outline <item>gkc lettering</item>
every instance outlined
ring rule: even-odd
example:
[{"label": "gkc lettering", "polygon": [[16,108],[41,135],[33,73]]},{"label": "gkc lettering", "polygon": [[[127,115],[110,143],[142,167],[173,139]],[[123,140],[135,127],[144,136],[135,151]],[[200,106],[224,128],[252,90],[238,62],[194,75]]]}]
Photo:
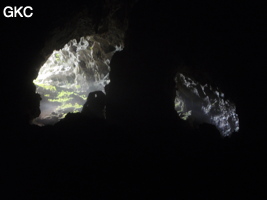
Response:
[{"label": "gkc lettering", "polygon": [[33,8],[30,6],[24,6],[26,7],[21,6],[17,8],[15,5],[14,8],[10,6],[6,6],[3,11],[3,13],[6,18],[15,17],[24,17],[28,18],[32,17],[33,13]]}]

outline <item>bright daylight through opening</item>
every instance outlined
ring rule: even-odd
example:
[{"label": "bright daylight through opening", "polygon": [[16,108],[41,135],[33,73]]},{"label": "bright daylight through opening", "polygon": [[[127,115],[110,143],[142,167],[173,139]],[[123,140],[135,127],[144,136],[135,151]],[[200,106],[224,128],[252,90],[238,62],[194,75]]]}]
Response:
[{"label": "bright daylight through opening", "polygon": [[[110,61],[115,52],[122,50],[122,46],[112,45],[101,37],[96,35],[92,36],[82,37],[79,42],[72,40],[59,51],[55,50],[48,59],[45,64],[41,67],[37,78],[33,81],[36,86],[36,92],[40,94],[42,99],[40,105],[41,113],[39,117],[34,119],[32,123],[42,126],[43,125],[54,124],[64,117],[70,112],[80,112],[86,100],[89,93],[95,91],[104,91],[104,87],[109,83]],[[215,89],[208,85],[202,85],[191,78],[187,77],[182,74],[178,73],[176,79],[177,89],[175,103],[175,108],[180,118],[193,121],[199,123],[209,123],[215,125],[222,135],[227,136],[233,132],[239,130],[239,121],[235,105],[228,100],[224,99],[224,94],[217,89]]]},{"label": "bright daylight through opening", "polygon": [[216,89],[209,85],[208,84],[202,85],[198,82],[180,73],[178,73],[175,79],[177,86],[176,96],[175,103],[175,108],[181,119],[194,121],[197,123],[207,123],[215,125],[220,132],[223,136],[229,136],[230,134],[239,130],[239,120],[234,103],[224,98],[224,94],[217,87]]},{"label": "bright daylight through opening", "polygon": [[72,40],[59,51],[55,50],[44,64],[39,71],[38,77],[33,81],[36,86],[36,92],[40,94],[42,99],[40,105],[41,113],[39,117],[33,120],[32,124],[43,125],[54,124],[64,117],[68,112],[80,112],[86,100],[89,93],[95,91],[99,90],[104,92],[104,86],[109,83],[109,75],[110,67],[109,65],[111,58],[116,51],[122,50],[122,46],[114,46],[110,45],[101,38],[97,36],[89,36],[85,37],[82,37],[79,42]]}]

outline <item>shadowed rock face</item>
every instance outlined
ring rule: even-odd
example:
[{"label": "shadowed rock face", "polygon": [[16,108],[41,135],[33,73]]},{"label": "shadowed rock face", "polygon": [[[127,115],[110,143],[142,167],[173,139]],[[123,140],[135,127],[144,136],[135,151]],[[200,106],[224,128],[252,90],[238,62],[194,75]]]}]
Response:
[{"label": "shadowed rock face", "polygon": [[[110,69],[109,64],[112,57],[115,52],[120,50],[123,43],[122,38],[114,44],[106,38],[101,37],[101,35],[96,35],[92,36],[82,37],[78,43],[75,39],[66,44],[62,50],[54,51],[47,61],[41,68],[39,72],[38,77],[33,81],[36,86],[36,92],[42,96],[41,107],[42,112],[39,118],[35,119],[32,123],[41,124],[43,120],[45,124],[53,124],[63,117],[69,112],[80,112],[88,94],[97,90],[104,91],[104,86],[109,83],[109,73]],[[111,35],[109,38],[115,39]]]},{"label": "shadowed rock face", "polygon": [[[174,69],[179,69],[179,63],[173,63],[171,56],[175,51],[175,37],[170,25],[164,23],[163,30],[157,30],[157,20],[168,20],[165,16],[162,18],[154,18],[148,5],[144,7],[148,13],[148,17],[144,15],[144,11],[140,13],[134,10],[132,17],[133,22],[128,32],[126,32],[128,25],[128,12],[134,3],[129,2],[125,3],[118,1],[114,1],[113,3],[97,4],[98,13],[91,12],[91,8],[86,7],[77,13],[64,24],[54,30],[42,51],[43,57],[48,59],[40,69],[37,77],[34,81],[36,88],[36,92],[40,94],[42,99],[41,104],[41,115],[32,122],[41,125],[50,124],[54,124],[66,116],[67,112],[80,112],[87,97],[90,92],[99,91],[104,91],[104,87],[110,82],[109,76],[110,68],[109,64],[115,52],[123,49],[126,41],[126,54],[129,54],[128,59],[133,60],[124,63],[120,60],[118,64],[113,64],[113,73],[117,74],[117,70],[122,71],[120,76],[126,77],[126,84],[118,81],[118,84],[130,85],[121,92],[123,93],[128,92],[132,93],[131,85],[138,87],[137,79],[141,80],[137,76],[146,77],[159,76],[159,85],[173,84],[163,79],[163,74],[170,79],[174,79],[173,73]],[[191,115],[188,120],[200,123],[209,123],[215,125],[220,131],[222,135],[229,135],[230,133],[239,129],[239,123],[238,118],[235,112],[235,106],[216,91],[210,88],[208,80],[203,79],[206,85],[203,85],[180,73],[175,79],[177,86],[177,94],[174,101],[175,105],[172,105],[182,119],[186,119]],[[146,92],[134,93],[130,95],[144,95],[143,100],[128,103],[132,108],[135,103],[141,110],[151,110],[147,104],[157,102],[150,96],[153,96],[153,90],[161,95],[164,93],[163,88],[151,86],[144,80],[143,85],[139,90],[146,88]],[[132,82],[127,80],[130,78],[131,68],[138,74]],[[165,89],[171,94],[166,95],[166,99],[172,99],[171,88]],[[145,17],[151,21],[146,22],[147,26],[140,20]],[[172,69],[165,68],[168,65],[177,65]],[[136,7],[141,10],[144,6],[140,4]],[[112,81],[117,82],[116,79],[122,79],[115,76]],[[158,105],[153,107],[162,107],[159,99]],[[115,84],[114,93],[119,86]],[[150,79],[154,85],[156,80]],[[166,107],[166,113],[170,111],[170,109]],[[123,74],[126,69],[129,73]],[[138,105],[142,104],[147,105],[144,107]],[[145,98],[147,103],[142,102]],[[121,64],[121,68],[116,66]],[[153,68],[154,64],[157,69]],[[168,34],[164,34],[166,30]]]},{"label": "shadowed rock face", "polygon": [[234,104],[228,100],[224,98],[224,93],[220,92],[218,88],[216,90],[209,85],[208,84],[202,85],[198,82],[184,75],[179,73],[176,77],[177,89],[176,104],[175,108],[180,116],[191,121],[195,121],[197,123],[206,123],[210,124],[215,125],[220,132],[224,136],[229,136],[231,133],[239,130],[239,121],[238,116],[236,113],[236,108]]},{"label": "shadowed rock face", "polygon": [[[198,20],[202,24],[186,31],[186,23],[191,26],[190,20],[185,21],[178,31],[172,34],[158,20],[160,15],[168,17],[169,13],[158,8],[158,17],[153,21],[153,15],[145,14],[140,18],[133,18],[145,23],[128,31],[136,37],[128,37],[129,44],[134,45],[126,51],[126,43],[123,51],[115,53],[111,60],[110,84],[106,85],[107,109],[109,119],[119,119],[116,126],[103,118],[104,95],[100,92],[101,101],[92,95],[83,113],[70,113],[62,120],[54,126],[41,127],[17,124],[26,122],[17,108],[22,107],[22,112],[27,120],[38,115],[39,99],[32,81],[36,76],[25,74],[25,67],[35,66],[39,69],[42,65],[38,62],[34,65],[29,65],[25,60],[32,60],[40,52],[39,35],[45,28],[40,30],[40,22],[28,26],[28,30],[14,28],[14,35],[8,33],[1,42],[1,47],[10,47],[10,54],[1,65],[2,82],[1,89],[1,100],[6,99],[9,104],[1,104],[8,112],[1,113],[1,121],[8,117],[9,124],[1,127],[1,178],[4,182],[2,191],[7,193],[1,195],[14,199],[112,199],[149,199],[240,199],[244,196],[248,199],[266,199],[266,187],[262,184],[266,179],[266,131],[258,129],[258,124],[265,126],[266,120],[258,114],[264,114],[265,102],[262,80],[266,80],[263,75],[258,77],[259,71],[252,54],[256,43],[247,36],[256,28],[261,31],[260,24],[255,24],[250,30],[248,18],[259,18],[254,13],[245,18],[241,15],[237,21],[231,19],[223,23],[224,14],[228,15],[229,8],[237,15],[245,4],[234,6],[232,0],[228,6],[224,0],[218,7],[199,8],[205,3],[201,1],[193,11],[179,5],[173,9],[177,14],[177,21],[170,19],[168,24],[174,27],[180,16],[188,19],[205,17],[206,21]],[[193,113],[194,102],[198,102],[197,108],[203,121],[203,113],[201,108],[214,103],[219,110],[221,93],[208,79],[179,71],[184,76],[177,85],[174,79],[179,65],[172,61],[173,52],[177,50],[180,55],[187,55],[188,60],[194,59],[198,53],[200,59],[193,60],[200,72],[205,64],[199,51],[207,50],[206,45],[210,45],[211,51],[220,56],[213,58],[215,65],[209,65],[206,69],[212,69],[220,74],[219,64],[225,73],[219,76],[212,76],[212,81],[218,78],[231,87],[232,94],[236,93],[240,101],[235,101],[241,125],[239,133],[234,133],[229,137],[221,137],[215,126],[204,124],[197,129],[189,129],[186,121],[180,120],[174,107],[177,86],[178,94],[193,102],[186,105]],[[56,49],[63,58],[66,54],[60,52],[69,41],[76,39],[78,45],[82,36],[60,41],[61,45],[47,53],[47,59]],[[55,93],[54,100],[74,98],[66,86],[60,95]],[[96,34],[102,34],[104,29],[96,28],[95,23],[102,24],[101,16],[99,20],[91,20]],[[230,95],[228,87],[220,87],[225,94],[224,104]],[[242,69],[238,73],[233,71],[236,63],[241,63]],[[98,5],[97,13],[102,13],[102,0]],[[237,40],[243,37],[242,45],[236,48]],[[208,31],[202,26],[211,22],[217,22],[210,25]],[[17,19],[10,20],[1,33]],[[200,41],[202,45],[189,43],[190,40]],[[248,115],[245,125],[251,129],[244,128],[244,115]],[[67,82],[73,71],[69,70],[70,74],[63,79]],[[178,2],[162,1],[173,6]],[[150,0],[148,7],[152,7],[156,1]],[[210,36],[221,36],[216,40],[210,40]],[[230,28],[239,29],[235,36]],[[135,12],[142,12],[142,3]],[[220,9],[219,18],[212,18]],[[179,30],[185,30],[185,35],[179,35]],[[84,56],[81,49],[80,54],[90,61],[91,57]],[[84,64],[78,65],[83,74]],[[49,88],[53,91],[60,89],[55,86]],[[157,32],[162,30],[161,35],[165,37],[164,41]],[[218,45],[220,55],[213,47]],[[210,102],[204,102],[206,93]],[[18,21],[16,26],[22,23],[24,28],[24,21]],[[181,43],[174,43],[179,36]],[[173,41],[175,48],[168,48]],[[245,29],[240,29],[239,23],[243,24]],[[79,58],[69,56],[66,60]],[[31,35],[37,35],[35,39],[31,40]],[[174,120],[169,124],[172,113]],[[69,85],[72,89],[76,92],[74,85]],[[223,24],[231,21],[231,26]],[[3,45],[5,38],[10,39]],[[229,47],[221,48],[226,43]],[[219,91],[219,98],[214,92]],[[92,52],[89,45],[87,51]],[[226,34],[232,40],[228,41]],[[71,55],[78,52],[73,50]],[[129,126],[125,122],[132,122]],[[84,100],[81,96],[79,102]],[[211,108],[209,116],[213,113]],[[142,29],[147,24],[146,30]],[[90,68],[96,69],[95,65]],[[89,77],[96,80],[94,76]]]},{"label": "shadowed rock face", "polygon": [[51,31],[45,43],[45,45],[41,52],[44,59],[46,60],[51,54],[54,50],[58,50],[63,48],[68,42],[74,39],[77,41],[79,41],[81,37],[96,35],[100,35],[104,38],[108,40],[109,44],[113,46],[120,44],[124,37],[125,32],[128,27],[128,23],[129,13],[131,9],[135,3],[135,1],[128,1],[125,3],[122,1],[112,0],[110,1],[106,0],[100,1],[88,2],[88,5],[84,4],[77,11],[67,18],[59,20],[58,24],[54,25],[55,28]]},{"label": "shadowed rock face", "polygon": [[[46,2],[48,1],[30,4],[34,9],[34,15],[30,20],[15,18],[11,22],[6,18],[0,21],[4,28],[1,34],[3,40],[1,52],[4,52],[4,56],[5,66],[4,73],[12,74],[12,82],[2,84],[4,93],[9,96],[5,101],[5,105],[4,114],[6,118],[5,122],[19,121],[17,123],[22,123],[38,116],[39,98],[35,98],[35,90],[32,81],[37,78],[39,70],[52,54],[54,50],[60,51],[68,42],[75,39],[79,43],[81,37],[101,35],[101,39],[108,41],[108,46],[115,46],[119,39],[121,42],[128,25],[128,18],[129,12],[135,1],[99,0],[101,1],[91,0],[86,1],[58,2]],[[115,50],[104,47],[106,53]],[[37,102],[27,105],[32,99],[36,99]],[[30,114],[25,117],[25,110]],[[21,49],[18,53],[17,49]],[[21,120],[22,118],[27,120]]]},{"label": "shadowed rock face", "polygon": [[37,77],[34,81],[36,88],[36,92],[40,94],[42,98],[41,105],[41,115],[32,122],[41,125],[48,124],[53,124],[64,117],[68,112],[79,112],[81,109],[89,93],[97,90],[104,91],[104,86],[109,83],[109,73],[110,69],[109,64],[114,52],[122,50],[124,43],[124,37],[128,24],[128,10],[132,5],[131,1],[125,4],[119,1],[112,2],[102,4],[100,3],[96,4],[96,9],[100,9],[99,13],[91,12],[91,7],[85,7],[64,24],[54,30],[47,41],[42,51],[43,57],[48,58],[40,69]]},{"label": "shadowed rock face", "polygon": [[[189,40],[192,36],[192,31],[190,23],[179,24],[182,19],[177,13],[182,16],[187,12],[181,7],[172,9],[173,5],[165,3],[154,3],[147,1],[143,3],[135,4],[136,1],[88,1],[88,5],[81,6],[77,8],[68,8],[69,15],[63,15],[60,19],[61,9],[53,22],[53,30],[42,34],[47,38],[42,49],[33,45],[41,54],[41,59],[34,63],[37,72],[32,72],[27,80],[36,80],[37,92],[41,94],[42,101],[41,110],[48,109],[39,116],[48,120],[50,116],[57,121],[68,112],[79,112],[86,100],[88,93],[97,90],[103,91],[104,86],[109,83],[109,63],[114,53],[121,49],[128,49],[126,54],[130,55],[131,61],[123,63],[119,61],[120,67],[113,65],[111,71],[116,75],[112,81],[118,82],[110,92],[114,94],[119,90],[120,85],[124,84],[127,91],[120,90],[131,98],[128,107],[135,111],[134,105],[141,105],[139,110],[165,109],[162,102],[168,102],[166,114],[175,107],[171,87],[164,88],[167,83],[171,85],[176,73],[168,73],[169,68],[179,68],[180,61],[173,62],[171,61],[177,59],[176,55],[183,55],[183,47],[192,45]],[[197,97],[201,104],[189,103],[186,107],[192,107],[188,111],[192,110],[192,114],[201,121],[217,124],[228,124],[226,130],[236,130],[237,124],[228,122],[234,120],[233,114],[223,118],[220,113],[234,112],[235,107],[227,101],[216,101],[225,106],[207,106],[215,105],[213,100],[218,98],[208,96],[209,100],[202,100],[206,97],[195,95],[194,91],[200,89],[211,82],[203,80],[195,89],[192,83],[190,88],[181,86],[177,96],[182,96],[182,90],[187,90],[187,94],[191,92],[191,100]],[[39,113],[37,107],[38,103],[24,104],[28,98],[40,100],[36,98],[33,89],[30,95],[23,100],[22,112],[27,111],[29,119],[36,117]],[[208,116],[203,110],[210,110]],[[139,100],[135,101],[135,96],[139,96]],[[209,95],[216,95],[213,90]],[[192,80],[190,75],[183,74]],[[119,80],[125,78],[125,83]],[[26,58],[30,60],[32,54]],[[212,112],[213,119],[209,119]],[[128,29],[128,20],[131,24]],[[228,90],[224,90],[227,96]],[[229,107],[223,110],[222,107]],[[44,64],[44,60],[49,62]]]}]

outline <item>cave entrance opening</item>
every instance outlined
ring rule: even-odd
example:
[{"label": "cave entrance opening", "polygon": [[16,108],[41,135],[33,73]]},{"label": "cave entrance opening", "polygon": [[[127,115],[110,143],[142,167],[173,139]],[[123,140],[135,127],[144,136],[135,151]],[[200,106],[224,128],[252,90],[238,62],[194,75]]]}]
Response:
[{"label": "cave entrance opening", "polygon": [[[72,112],[72,113],[81,112],[84,105],[90,92],[99,91],[105,92],[104,88],[110,81],[109,77],[110,67],[110,61],[115,52],[122,50],[122,46],[112,45],[108,41],[96,35],[79,38],[79,42],[74,39],[70,41],[60,50],[54,50],[42,67],[40,69],[37,77],[33,82],[36,87],[36,92],[40,94],[42,99],[40,105],[41,112],[40,116],[34,119],[32,123],[42,126],[45,125],[52,125],[65,117],[67,113]],[[185,120],[193,120],[199,123],[209,123],[215,125],[222,135],[226,136],[239,129],[239,121],[235,105],[224,98],[224,94],[217,89],[213,88],[207,84],[203,85],[193,79],[182,74],[178,73],[175,79],[177,85],[176,98],[174,104],[179,117]]]},{"label": "cave entrance opening", "polygon": [[67,113],[71,112],[73,113],[80,112],[90,92],[99,91],[104,91],[104,87],[109,83],[110,61],[115,52],[122,50],[122,46],[113,46],[98,36],[88,36],[84,37],[81,37],[79,42],[75,39],[68,42],[62,49],[54,51],[40,69],[37,78],[33,82],[36,87],[36,91],[41,97],[40,108],[41,112],[40,116],[34,119],[32,123],[40,126],[47,125],[53,125],[61,119],[65,117]]}]

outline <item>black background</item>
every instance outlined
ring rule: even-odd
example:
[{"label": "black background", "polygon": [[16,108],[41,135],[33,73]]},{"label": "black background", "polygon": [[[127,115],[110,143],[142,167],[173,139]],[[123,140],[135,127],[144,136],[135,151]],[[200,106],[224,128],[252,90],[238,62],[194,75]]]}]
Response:
[{"label": "black background", "polygon": [[[191,155],[199,151],[204,153],[203,157],[197,154],[196,160],[192,161],[194,167],[190,170],[190,164],[183,168],[189,174],[198,174],[192,178],[193,183],[186,183],[191,187],[186,194],[200,198],[213,198],[201,195],[210,193],[218,195],[225,192],[216,192],[216,188],[220,190],[235,191],[235,195],[245,194],[254,199],[260,199],[264,195],[266,186],[260,182],[266,180],[265,174],[266,146],[266,92],[265,88],[266,78],[265,68],[266,46],[264,42],[266,35],[266,23],[265,18],[266,6],[261,1],[211,1],[188,2],[184,1],[170,2],[141,1],[135,8],[130,18],[129,35],[129,42],[136,53],[132,57],[144,58],[145,68],[133,67],[126,68],[121,72],[119,67],[114,66],[114,73],[120,81],[113,87],[118,87],[119,92],[127,86],[119,86],[127,79],[132,91],[138,90],[148,83],[146,90],[154,86],[153,91],[159,89],[159,96],[164,95],[164,86],[150,84],[162,78],[162,74],[178,65],[184,65],[193,70],[208,73],[214,85],[218,86],[236,105],[240,120],[240,131],[232,137],[227,139],[215,139],[209,134],[202,137],[198,135],[182,136],[164,135],[148,133],[134,136],[133,142],[139,141],[150,150],[135,147],[131,142],[121,146],[122,149],[131,143],[133,149],[128,150],[137,158],[144,152],[147,167],[142,168],[140,163],[135,166],[140,177],[143,171],[156,173],[157,169],[152,170],[151,163],[155,164],[152,154],[157,155],[159,148],[152,145],[154,141],[168,141],[170,145],[161,145],[166,149],[162,152],[174,152],[177,146],[191,146],[186,151]],[[39,144],[50,145],[54,147],[48,150],[47,155],[53,155],[54,151],[61,155],[60,151],[61,147],[69,153],[73,163],[79,163],[79,156],[68,150],[70,145],[79,153],[89,149],[84,149],[62,136],[45,135],[46,129],[41,130],[26,128],[22,123],[21,105],[34,90],[31,82],[37,74],[35,63],[38,63],[39,54],[50,32],[58,21],[68,18],[75,10],[79,10],[84,5],[92,5],[97,1],[77,2],[51,2],[45,1],[33,3],[25,1],[13,2],[1,2],[1,11],[6,6],[33,6],[33,14],[32,18],[5,18],[1,13],[1,40],[1,101],[2,109],[1,120],[3,124],[1,134],[3,161],[4,170],[1,170],[5,180],[9,179],[8,189],[11,193],[24,194],[29,198],[42,199],[31,196],[36,189],[38,195],[51,193],[54,199],[61,199],[60,192],[65,193],[69,190],[84,194],[85,189],[73,189],[75,184],[81,188],[87,184],[87,180],[78,181],[70,175],[52,179],[58,181],[60,186],[58,194],[48,186],[54,184],[48,181],[34,187],[35,178],[41,180],[45,175],[39,175],[42,171],[42,165],[34,162],[46,163],[44,172],[56,173],[55,168],[62,166],[55,161],[42,161],[46,155],[45,150],[40,150],[40,154],[31,152],[36,150]],[[167,188],[154,186],[152,182],[156,175],[151,175],[151,182],[144,181],[144,185],[148,184],[147,190],[142,190],[137,186],[133,187],[129,182],[123,189],[124,183],[116,183],[113,188],[104,184],[102,192],[101,186],[89,185],[100,193],[110,192],[127,194],[131,193],[151,195],[159,191],[168,191],[170,196],[174,197],[174,185],[170,179],[163,179],[172,186]],[[151,102],[149,96],[142,107],[158,107],[159,101]],[[213,181],[216,166],[220,171],[218,176],[227,183]],[[198,186],[209,182],[208,187],[203,186],[208,192],[194,192]],[[67,168],[64,172],[72,174],[75,167],[71,164],[63,165]],[[217,142],[223,145],[228,152],[222,152],[215,147]],[[132,185],[142,184],[142,179],[136,180],[131,176]],[[163,176],[176,176],[173,168],[169,173],[159,173]],[[179,161],[174,161],[178,157],[170,159],[170,165],[179,166]],[[206,167],[200,168],[205,165],[214,167],[211,174],[206,171]],[[122,57],[126,57],[122,52],[113,66],[121,62]],[[216,140],[210,150],[205,149],[204,145],[212,143]],[[184,158],[189,164],[191,159],[182,154],[178,160]],[[139,80],[135,80],[131,75],[140,73],[144,76],[137,76]],[[144,94],[137,92],[129,96],[141,100],[135,94]],[[83,172],[87,170],[83,163],[79,169]],[[57,143],[53,145],[49,138],[56,138]],[[95,174],[102,172],[101,163],[97,163],[100,167]],[[216,156],[222,156],[220,161],[214,161]],[[211,155],[208,153],[217,151],[221,153]],[[70,177],[71,184],[63,178]],[[169,142],[179,140],[178,145]],[[69,137],[79,138],[71,133]],[[117,177],[110,176],[108,181]],[[47,129],[51,134],[54,129]],[[146,161],[151,156],[153,161]],[[163,164],[158,164],[166,170]],[[130,140],[123,138],[124,142]],[[211,184],[206,178],[212,180]],[[187,182],[191,177],[186,177]],[[101,198],[96,195],[95,199]],[[126,188],[135,188],[131,190]],[[224,165],[220,164],[225,161]]]}]

